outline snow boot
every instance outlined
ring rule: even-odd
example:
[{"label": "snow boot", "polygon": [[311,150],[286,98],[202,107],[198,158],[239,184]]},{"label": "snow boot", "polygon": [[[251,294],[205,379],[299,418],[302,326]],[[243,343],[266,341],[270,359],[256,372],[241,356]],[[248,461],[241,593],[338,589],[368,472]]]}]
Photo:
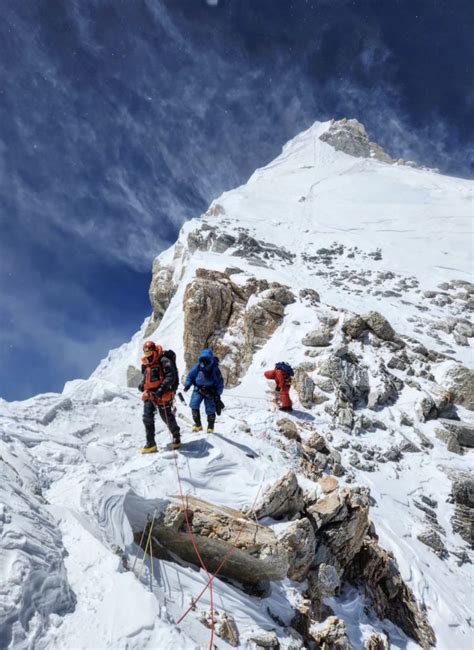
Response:
[{"label": "snow boot", "polygon": [[203,429],[201,421],[200,414],[199,410],[192,410],[192,415],[194,423],[194,425],[192,429],[193,432],[199,432],[203,430]]},{"label": "snow boot", "polygon": [[180,431],[178,430],[179,431],[173,433],[173,438],[172,443],[171,445],[172,449],[176,450],[180,448],[181,444]]},{"label": "snow boot", "polygon": [[214,433],[215,417],[216,416],[208,416],[208,422],[207,433]]},{"label": "snow boot", "polygon": [[141,453],[144,454],[156,453],[158,451],[157,448],[156,444],[150,445],[146,444],[141,450]]}]

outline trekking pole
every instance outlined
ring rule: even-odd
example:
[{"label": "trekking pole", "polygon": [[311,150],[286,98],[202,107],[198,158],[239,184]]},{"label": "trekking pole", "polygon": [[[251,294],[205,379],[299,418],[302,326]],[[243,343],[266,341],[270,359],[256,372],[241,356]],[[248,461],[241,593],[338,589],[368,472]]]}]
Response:
[{"label": "trekking pole", "polygon": [[186,401],[184,397],[180,391],[177,394],[179,399],[183,404],[187,405]]}]

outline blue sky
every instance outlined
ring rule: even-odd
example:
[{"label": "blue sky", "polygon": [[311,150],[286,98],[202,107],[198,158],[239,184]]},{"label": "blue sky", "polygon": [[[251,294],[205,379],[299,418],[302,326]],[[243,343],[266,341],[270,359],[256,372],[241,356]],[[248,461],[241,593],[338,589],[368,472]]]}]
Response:
[{"label": "blue sky", "polygon": [[395,155],[418,160],[452,175],[474,176],[473,132],[474,91],[472,34],[474,27],[474,3],[470,1],[402,0],[143,0],[38,0],[27,2],[5,0],[0,27],[0,294],[0,396],[18,400],[36,393],[61,389],[67,379],[87,376],[108,351],[130,337],[150,311],[147,294],[152,258],[173,242],[182,222],[201,213],[216,195],[239,184],[278,153],[283,143],[317,119],[356,117],[365,123],[371,136]]}]

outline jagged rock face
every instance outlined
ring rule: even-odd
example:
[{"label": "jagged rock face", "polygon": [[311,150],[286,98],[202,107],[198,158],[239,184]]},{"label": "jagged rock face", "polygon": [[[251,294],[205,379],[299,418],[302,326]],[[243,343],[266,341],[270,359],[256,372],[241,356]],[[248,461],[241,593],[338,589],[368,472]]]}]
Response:
[{"label": "jagged rock face", "polygon": [[254,516],[258,519],[265,517],[271,517],[275,519],[280,519],[286,516],[290,517],[301,511],[304,506],[303,494],[294,472],[290,471],[269,488],[264,494],[261,501],[255,508],[253,512]]},{"label": "jagged rock face", "polygon": [[380,547],[375,539],[368,537],[363,542],[361,549],[346,569],[346,577],[356,583],[362,582],[367,593],[370,597],[377,615],[382,619],[387,618],[400,627],[407,635],[418,643],[425,649],[435,645],[435,636],[425,614],[418,606],[411,591],[403,581],[396,562],[392,555]]},{"label": "jagged rock face", "polygon": [[314,399],[315,383],[304,369],[299,366],[295,371],[292,383],[293,387],[296,391],[303,407],[310,408],[314,405]]},{"label": "jagged rock face", "polygon": [[131,388],[137,388],[142,380],[143,376],[140,370],[130,364],[127,369],[127,386]]},{"label": "jagged rock face", "polygon": [[184,297],[184,337],[185,359],[187,371],[196,362],[202,349],[209,346],[210,337],[217,331],[224,329],[227,325],[232,311],[233,304],[235,300],[232,289],[232,284],[229,278],[223,274],[216,272],[201,273],[195,280],[187,286]]},{"label": "jagged rock face", "polygon": [[[187,498],[188,520],[194,534],[201,557],[210,571],[216,571],[224,557],[230,553],[221,571],[222,575],[237,580],[242,583],[257,584],[263,581],[284,579],[288,570],[288,558],[287,553],[272,530],[246,518],[241,512],[224,507],[211,504],[196,498]],[[188,562],[199,564],[187,527],[185,513],[180,502],[169,504],[165,510],[154,522],[153,535],[159,543],[153,545],[153,556],[169,559],[173,554]],[[237,539],[237,548],[228,553]],[[141,533],[136,533],[135,540],[140,541]]]},{"label": "jagged rock face", "polygon": [[300,581],[304,580],[313,561],[316,548],[316,540],[313,526],[307,518],[302,519],[292,522],[279,539],[280,542],[287,551],[289,559],[288,577],[293,580]]},{"label": "jagged rock face", "polygon": [[343,620],[336,617],[332,616],[325,620],[325,625],[323,629],[320,629],[320,626],[312,626],[309,631],[311,636],[320,650],[353,650],[353,647],[347,635],[347,631],[346,626]]},{"label": "jagged rock face", "polygon": [[468,423],[466,422],[441,418],[439,419],[439,423],[450,432],[461,446],[472,448],[474,445],[474,424]]},{"label": "jagged rock face", "polygon": [[333,385],[351,404],[356,405],[360,402],[365,404],[370,388],[369,378],[367,370],[364,366],[358,364],[356,360],[349,355],[345,354],[341,356],[337,354],[332,354],[322,361],[318,369],[318,374],[331,380]]},{"label": "jagged rock face", "polygon": [[[316,563],[325,562],[333,565],[341,576],[346,566],[359,551],[369,528],[369,520],[368,516],[369,508],[367,495],[350,490],[344,489],[337,492],[333,492],[322,499],[321,507],[308,507],[308,515],[313,517],[316,528],[316,534],[319,544],[316,555]],[[317,501],[315,506],[319,506]]]},{"label": "jagged rock face", "polygon": [[365,650],[390,650],[390,645],[388,640],[385,634],[383,636],[378,634],[372,634],[367,640],[365,644]]},{"label": "jagged rock face", "polygon": [[173,282],[173,268],[169,266],[163,266],[157,259],[153,266],[152,278],[149,290],[149,297],[153,312],[151,321],[144,336],[149,336],[158,326],[165,312],[169,305],[176,290],[176,286]]},{"label": "jagged rock face", "polygon": [[398,390],[403,387],[403,383],[388,371],[381,360],[376,371],[371,378],[370,383],[370,390],[367,399],[367,407],[372,410],[377,410],[385,405],[394,403],[398,397]]},{"label": "jagged rock face", "polygon": [[455,513],[451,521],[455,532],[459,533],[464,540],[474,549],[474,477],[461,475],[453,481],[452,492],[455,503]]},{"label": "jagged rock face", "polygon": [[330,129],[320,136],[320,139],[338,150],[355,157],[372,157],[384,162],[393,163],[394,161],[379,145],[370,141],[364,126],[355,119],[344,119],[337,121],[332,121]]},{"label": "jagged rock face", "polygon": [[[184,320],[184,345],[186,366],[188,370],[196,362],[203,347],[211,347],[220,361],[221,368],[227,387],[235,386],[251,362],[254,352],[262,346],[275,331],[281,323],[286,305],[294,301],[294,296],[288,288],[276,283],[269,285],[268,281],[251,278],[243,287],[233,283],[226,273],[197,269],[196,279],[187,286],[183,300]],[[258,299],[247,305],[250,297],[256,295]]]}]

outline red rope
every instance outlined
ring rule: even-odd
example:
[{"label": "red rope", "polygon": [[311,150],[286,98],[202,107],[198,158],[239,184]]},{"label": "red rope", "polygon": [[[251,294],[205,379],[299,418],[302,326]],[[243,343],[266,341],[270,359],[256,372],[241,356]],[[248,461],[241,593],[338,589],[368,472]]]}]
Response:
[{"label": "red rope", "polygon": [[[224,556],[220,564],[215,572],[198,596],[181,616],[178,620],[177,624],[181,623],[187,615],[195,606],[207,590],[209,588],[212,592],[213,581],[219,574],[232,553],[236,548],[241,535],[245,526],[245,522],[243,522],[239,531],[233,543]],[[254,500],[251,509],[253,509],[259,495],[261,488],[261,483]]]},{"label": "red rope", "polygon": [[[180,495],[185,518],[186,526],[195,552],[201,566],[207,575],[210,594],[211,633],[209,648],[211,650],[213,649],[214,634],[215,630],[214,611],[214,605],[213,592],[212,577],[203,560],[201,555],[189,520],[188,511],[183,492],[181,479],[179,471],[178,459],[178,455],[175,449],[173,449],[173,453],[177,475]],[[163,408],[167,425],[171,438],[173,438],[169,425],[166,404]]]}]

